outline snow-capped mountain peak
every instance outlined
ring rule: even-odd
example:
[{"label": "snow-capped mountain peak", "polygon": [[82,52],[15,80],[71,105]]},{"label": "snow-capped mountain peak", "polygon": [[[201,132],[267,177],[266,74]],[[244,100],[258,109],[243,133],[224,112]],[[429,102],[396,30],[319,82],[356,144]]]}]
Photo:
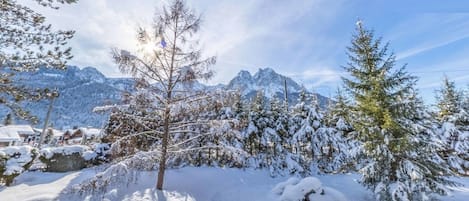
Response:
[{"label": "snow-capped mountain peak", "polygon": [[271,68],[261,68],[252,76],[248,71],[240,71],[237,76],[233,78],[227,86],[228,89],[237,90],[241,91],[242,95],[250,97],[254,95],[259,90],[263,90],[266,97],[270,98],[275,96],[279,97],[283,97],[285,89],[285,81],[286,81],[288,93],[298,93],[302,89],[299,84],[292,80],[292,79],[277,73]]},{"label": "snow-capped mountain peak", "polygon": [[[92,112],[94,107],[109,104],[119,103],[123,91],[132,91],[134,81],[130,78],[108,78],[96,69],[92,67],[88,67],[81,69],[74,66],[68,66],[65,71],[46,68],[42,68],[35,72],[29,72],[18,74],[17,77],[22,84],[33,88],[55,88],[59,90],[59,97],[54,103],[54,109],[51,115],[51,121],[55,126],[59,128],[67,126],[88,126],[101,127],[107,118],[106,115],[97,114]],[[194,82],[189,86],[193,89],[204,90],[215,90],[219,89],[230,90],[239,90],[243,98],[248,100],[255,96],[258,90],[263,90],[265,96],[269,99],[273,97],[284,98],[285,82],[286,81],[289,102],[295,103],[302,88],[300,85],[290,78],[276,72],[271,68],[261,68],[253,76],[249,71],[242,70],[226,85],[207,86],[198,82]],[[27,102],[23,105],[42,120],[45,116],[49,101],[44,100],[39,102]],[[327,98],[318,96],[321,105],[325,105]],[[5,116],[8,111],[4,108],[0,108],[0,116]]]}]

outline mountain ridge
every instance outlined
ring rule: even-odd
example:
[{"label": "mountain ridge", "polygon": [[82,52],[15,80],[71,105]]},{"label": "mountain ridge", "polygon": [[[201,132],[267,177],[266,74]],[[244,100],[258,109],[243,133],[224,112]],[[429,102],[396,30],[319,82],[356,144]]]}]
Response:
[{"label": "mountain ridge", "polygon": [[[75,126],[86,126],[101,127],[105,125],[105,121],[108,117],[108,114],[99,114],[91,112],[95,106],[99,106],[119,103],[123,92],[128,91],[132,91],[134,82],[133,78],[109,78],[93,67],[85,67],[81,69],[75,66],[68,66],[66,70],[62,70],[42,68],[34,72],[20,73],[16,75],[17,83],[34,88],[56,88],[59,92],[59,96],[54,103],[54,108],[51,114],[50,121],[55,127],[65,129]],[[258,90],[263,90],[266,97],[270,98],[274,97],[283,98],[285,89],[285,82],[286,80],[289,103],[294,104],[298,98],[300,92],[306,89],[297,83],[292,79],[288,77],[275,72],[272,68],[260,68],[256,73],[252,74],[245,70],[241,70],[228,84],[206,85],[200,83],[196,83],[196,88],[201,88],[207,90],[221,89],[226,90],[239,90],[243,98],[248,101],[254,97]],[[22,104],[26,108],[34,115],[38,116],[40,120],[38,126],[43,126],[42,120],[46,113],[49,104],[49,100],[43,100],[38,102],[26,102]],[[320,105],[325,106],[328,99],[325,97],[317,94]],[[0,118],[5,117],[8,111],[3,105],[0,109]]]}]

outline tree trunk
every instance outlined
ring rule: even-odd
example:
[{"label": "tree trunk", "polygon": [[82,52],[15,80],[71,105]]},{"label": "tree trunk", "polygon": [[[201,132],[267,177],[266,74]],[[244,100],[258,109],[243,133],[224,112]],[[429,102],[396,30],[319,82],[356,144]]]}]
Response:
[{"label": "tree trunk", "polygon": [[166,166],[167,150],[169,134],[169,128],[170,114],[170,110],[169,106],[166,106],[164,120],[164,129],[162,147],[161,153],[162,152],[157,179],[157,184],[156,188],[161,191],[163,188],[164,175]]},{"label": "tree trunk", "polygon": [[170,114],[170,105],[172,102],[172,96],[173,84],[177,84],[173,82],[174,65],[176,50],[177,31],[178,23],[178,17],[176,17],[175,22],[175,28],[173,31],[174,35],[174,39],[173,44],[171,51],[171,63],[169,67],[169,74],[167,87],[165,108],[164,119],[164,129],[163,134],[162,151],[162,155],[159,167],[157,182],[157,189],[162,191],[163,185],[164,175],[166,166],[167,150],[169,134]]}]

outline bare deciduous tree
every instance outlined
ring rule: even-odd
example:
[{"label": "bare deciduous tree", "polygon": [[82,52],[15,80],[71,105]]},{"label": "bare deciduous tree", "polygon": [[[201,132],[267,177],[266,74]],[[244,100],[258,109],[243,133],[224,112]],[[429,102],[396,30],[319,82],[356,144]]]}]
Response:
[{"label": "bare deciduous tree", "polygon": [[139,28],[137,36],[139,44],[139,50],[137,54],[133,54],[128,51],[115,49],[113,51],[113,58],[123,73],[128,73],[137,79],[147,94],[152,96],[151,101],[147,103],[155,112],[155,114],[161,114],[162,118],[162,130],[153,130],[154,134],[161,135],[161,155],[156,189],[162,190],[171,134],[181,133],[184,127],[192,122],[178,122],[177,114],[173,110],[176,105],[193,101],[200,98],[200,94],[192,92],[183,86],[190,84],[197,80],[210,78],[213,74],[208,67],[215,63],[215,57],[211,57],[203,59],[201,54],[201,50],[196,47],[198,43],[195,35],[198,31],[201,20],[200,16],[186,6],[184,0],[174,0],[170,5],[163,8],[161,12],[157,12],[151,29]]}]

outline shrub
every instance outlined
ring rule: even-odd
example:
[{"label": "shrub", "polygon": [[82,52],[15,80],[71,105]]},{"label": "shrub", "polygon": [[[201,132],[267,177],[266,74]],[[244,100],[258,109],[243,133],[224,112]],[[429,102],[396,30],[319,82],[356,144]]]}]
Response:
[{"label": "shrub", "polygon": [[13,147],[8,147],[0,149],[0,182],[8,186],[13,182],[14,178],[23,172],[29,169],[38,153],[36,149],[30,146],[11,146]]}]

